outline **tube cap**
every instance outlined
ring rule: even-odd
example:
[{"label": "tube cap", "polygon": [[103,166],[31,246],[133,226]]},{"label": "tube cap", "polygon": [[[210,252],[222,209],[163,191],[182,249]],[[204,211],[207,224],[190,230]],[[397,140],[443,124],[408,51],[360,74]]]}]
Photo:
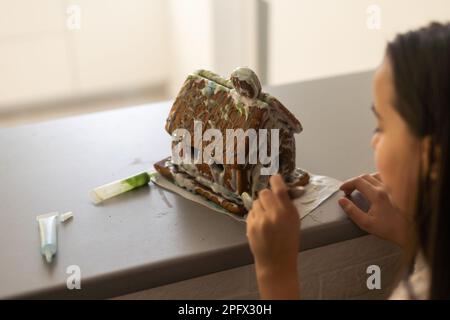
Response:
[{"label": "tube cap", "polygon": [[47,263],[51,263],[52,262],[52,258],[53,254],[48,250],[45,251],[45,256]]}]

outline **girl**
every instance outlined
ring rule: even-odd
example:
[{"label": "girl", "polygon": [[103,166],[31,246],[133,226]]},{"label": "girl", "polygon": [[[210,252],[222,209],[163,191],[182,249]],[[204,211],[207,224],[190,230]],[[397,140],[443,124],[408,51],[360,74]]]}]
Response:
[{"label": "girl", "polygon": [[[371,142],[378,174],[360,176],[344,183],[341,188],[347,196],[356,190],[362,193],[371,204],[369,212],[365,214],[346,197],[340,199],[339,204],[352,220],[360,227],[368,232],[397,244],[405,250],[405,276],[393,293],[391,298],[410,299],[450,299],[450,199],[447,195],[450,187],[449,165],[450,107],[450,24],[433,23],[427,27],[400,35],[388,45],[384,59],[374,76],[374,104],[372,108],[378,124]],[[286,187],[281,177],[277,175],[270,178],[271,190],[262,190],[249,213],[247,223],[247,234],[255,262],[257,278],[261,299],[299,299],[297,264],[298,245],[300,223],[297,210],[287,195]]]}]

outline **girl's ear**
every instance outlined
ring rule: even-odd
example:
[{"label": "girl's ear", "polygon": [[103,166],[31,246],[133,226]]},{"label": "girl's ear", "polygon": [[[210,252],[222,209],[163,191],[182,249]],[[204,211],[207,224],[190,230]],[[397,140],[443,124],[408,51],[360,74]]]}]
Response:
[{"label": "girl's ear", "polygon": [[430,177],[433,182],[438,180],[439,174],[439,165],[440,161],[439,160],[441,156],[441,151],[440,146],[436,145],[433,146],[434,150],[433,149],[433,154],[429,154],[431,150],[433,141],[431,136],[427,136],[421,140],[421,148],[422,152],[421,156],[422,164],[422,168],[424,168],[424,174],[429,171]]}]

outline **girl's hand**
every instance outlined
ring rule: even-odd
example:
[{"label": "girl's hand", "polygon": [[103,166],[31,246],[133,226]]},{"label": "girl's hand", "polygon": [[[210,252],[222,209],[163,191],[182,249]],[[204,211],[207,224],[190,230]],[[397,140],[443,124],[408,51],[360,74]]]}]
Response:
[{"label": "girl's hand", "polygon": [[405,247],[407,240],[407,222],[400,212],[391,202],[388,194],[378,174],[365,175],[346,181],[340,188],[348,197],[354,190],[358,190],[371,204],[369,211],[366,213],[361,210],[352,202],[347,198],[340,198],[339,204],[347,214],[359,227],[365,231],[383,239],[388,240],[395,243],[401,247]]},{"label": "girl's hand", "polygon": [[289,197],[286,186],[280,174],[270,177],[271,190],[266,189],[259,192],[259,198],[253,202],[252,208],[247,217],[247,235],[254,258],[261,298],[280,299],[297,299],[299,295],[298,289],[297,258],[299,250],[299,242],[300,222],[297,209]]}]

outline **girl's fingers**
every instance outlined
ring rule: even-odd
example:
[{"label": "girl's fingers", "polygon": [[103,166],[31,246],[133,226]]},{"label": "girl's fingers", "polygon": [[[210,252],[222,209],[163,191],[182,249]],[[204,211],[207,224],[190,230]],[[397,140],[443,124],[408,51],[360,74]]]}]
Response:
[{"label": "girl's fingers", "polygon": [[347,195],[352,193],[355,190],[357,190],[363,194],[366,198],[368,200],[373,203],[376,198],[377,193],[376,191],[376,187],[371,184],[366,180],[362,178],[355,178],[357,179],[350,180],[342,185],[341,188]]},{"label": "girl's fingers", "polygon": [[342,198],[338,200],[339,204],[349,217],[352,221],[353,221],[362,229],[367,232],[370,232],[371,224],[371,217],[366,213],[361,210],[352,202],[348,199],[346,198]]},{"label": "girl's fingers", "polygon": [[369,174],[350,179],[346,181],[341,185],[340,190],[342,190],[346,195],[350,195],[356,188],[355,187],[355,181],[359,179],[363,179],[375,186],[382,186],[383,184],[380,177],[378,173],[374,173],[369,175]]},{"label": "girl's fingers", "polygon": [[267,189],[264,189],[259,192],[258,199],[265,211],[266,210],[272,210],[276,208],[276,200],[275,196],[272,191]]},{"label": "girl's fingers", "polygon": [[371,174],[372,178],[373,177],[381,183],[382,183],[381,177],[380,176],[378,172]]},{"label": "girl's fingers", "polygon": [[369,182],[371,184],[376,187],[382,186],[382,183],[372,175],[365,175],[363,176],[362,177],[362,178]]},{"label": "girl's fingers", "polygon": [[252,208],[249,212],[248,212],[246,221],[247,221],[248,223],[249,219],[253,219],[254,216],[254,212]]},{"label": "girl's fingers", "polygon": [[286,204],[290,203],[291,201],[288,194],[288,189],[284,182],[282,177],[280,177],[282,176],[278,174],[273,176],[270,179],[270,183],[272,191],[275,196],[276,197],[274,197],[279,207],[282,208],[286,206]]},{"label": "girl's fingers", "polygon": [[264,208],[261,203],[259,199],[257,199],[253,201],[252,208],[253,213],[252,211],[253,218],[256,218],[258,214],[263,213],[265,211]]},{"label": "girl's fingers", "polygon": [[342,190],[347,195],[349,195],[355,190],[354,181],[360,178],[353,178],[346,181],[340,186],[340,190]]},{"label": "girl's fingers", "polygon": [[253,214],[253,210],[250,210],[247,215],[246,222],[246,236],[249,237],[249,232],[250,228],[253,224],[254,215]]}]

